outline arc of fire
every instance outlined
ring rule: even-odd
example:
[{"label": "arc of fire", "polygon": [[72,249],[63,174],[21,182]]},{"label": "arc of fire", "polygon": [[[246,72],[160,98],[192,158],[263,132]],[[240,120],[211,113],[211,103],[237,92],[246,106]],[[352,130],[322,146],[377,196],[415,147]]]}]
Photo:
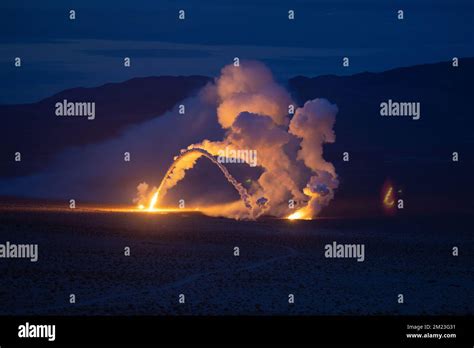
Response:
[{"label": "arc of fire", "polygon": [[175,169],[178,162],[183,158],[188,155],[193,154],[198,154],[207,158],[219,168],[226,178],[233,186],[239,194],[246,207],[250,210],[252,210],[252,206],[250,200],[250,196],[247,191],[230,173],[226,167],[207,151],[201,148],[190,148],[192,149],[181,150],[181,153],[176,157],[171,165],[168,169],[163,178],[152,200],[153,203],[150,205],[150,209],[153,209],[155,204],[157,203],[158,197],[162,198],[160,194],[166,182],[170,177]]}]

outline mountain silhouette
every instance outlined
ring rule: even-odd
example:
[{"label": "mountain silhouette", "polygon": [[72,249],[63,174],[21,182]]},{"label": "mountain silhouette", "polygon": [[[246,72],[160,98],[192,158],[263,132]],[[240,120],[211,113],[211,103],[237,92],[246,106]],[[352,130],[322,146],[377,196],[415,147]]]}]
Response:
[{"label": "mountain silhouette", "polygon": [[[180,101],[193,94],[212,79],[200,76],[175,77],[169,76],[136,78],[120,83],[109,83],[99,87],[91,88],[75,88],[66,90],[40,101],[36,103],[19,105],[0,105],[0,115],[3,123],[0,133],[2,146],[1,151],[2,164],[0,176],[18,176],[27,174],[44,166],[53,155],[68,147],[88,144],[97,142],[114,137],[131,124],[138,123],[164,113],[169,110]],[[69,102],[96,102],[96,118],[92,121],[88,121],[86,117],[79,119],[75,117],[62,117],[58,118],[55,114],[55,104],[66,99]],[[13,157],[15,152],[20,152],[25,159],[20,166],[14,166]]]},{"label": "mountain silhouette", "polygon": [[[337,207],[337,214],[344,210],[343,204],[353,205],[346,209],[354,212],[353,199],[365,196],[370,197],[370,204],[376,205],[384,182],[389,181],[396,186],[398,195],[407,201],[409,207],[417,206],[419,210],[435,206],[439,211],[472,209],[471,198],[474,193],[471,175],[474,164],[472,152],[474,123],[471,102],[473,96],[474,58],[459,59],[459,67],[453,67],[451,61],[400,68],[378,73],[363,73],[347,76],[294,77],[288,81],[287,86],[298,105],[315,98],[325,98],[339,107],[335,126],[336,143],[325,145],[324,157],[335,165],[340,182],[335,200],[326,210],[330,216],[332,207]],[[195,94],[202,87],[213,80],[209,77],[199,76],[175,77],[163,76],[159,77],[137,78],[120,83],[107,84],[94,88],[76,88],[67,90],[33,104],[0,106],[3,124],[0,133],[2,140],[0,177],[12,177],[26,175],[46,166],[51,157],[66,148],[95,143],[114,137],[129,126],[163,114],[180,101]],[[72,101],[96,101],[96,117],[93,122],[72,117],[56,118],[54,104],[65,99]],[[381,117],[380,104],[388,101],[420,103],[420,120],[414,120],[410,117]],[[19,166],[15,165],[13,157],[18,150],[26,160]],[[453,152],[459,153],[459,162],[452,162]],[[344,161],[342,155],[347,152],[350,161]],[[416,201],[419,197],[424,197],[422,201]]]}]

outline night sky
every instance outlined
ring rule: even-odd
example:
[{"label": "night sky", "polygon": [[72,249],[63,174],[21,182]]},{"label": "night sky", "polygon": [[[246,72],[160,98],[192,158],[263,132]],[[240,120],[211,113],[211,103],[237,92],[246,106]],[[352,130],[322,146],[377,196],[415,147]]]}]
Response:
[{"label": "night sky", "polygon": [[[474,55],[474,37],[472,29],[474,2],[470,0],[388,1],[373,0],[359,1],[324,0],[304,1],[258,1],[252,0],[230,1],[42,1],[1,1],[0,8],[0,103],[7,104],[34,102],[65,89],[79,86],[90,87],[142,76],[175,75],[196,75],[217,76],[220,69],[235,57],[262,61],[272,70],[278,80],[285,83],[288,78],[298,75],[313,76],[328,74],[346,75],[364,71],[382,71],[397,67],[450,60],[453,56],[465,57]],[[341,60],[345,55],[351,58],[350,68],[342,68]],[[22,69],[15,69],[13,62],[16,56],[22,57]],[[123,59],[126,55],[132,59],[132,67],[123,68]],[[295,21],[288,21],[288,9],[296,10]],[[404,9],[405,19],[399,22],[396,15],[399,9]],[[178,20],[179,9],[186,10],[186,20]],[[70,9],[76,10],[76,19],[72,21],[68,18]]]}]

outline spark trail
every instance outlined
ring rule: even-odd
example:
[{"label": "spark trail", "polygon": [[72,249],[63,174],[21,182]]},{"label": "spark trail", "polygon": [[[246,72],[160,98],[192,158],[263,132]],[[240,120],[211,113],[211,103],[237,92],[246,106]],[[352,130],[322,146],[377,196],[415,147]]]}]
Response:
[{"label": "spark trail", "polygon": [[[186,157],[192,155],[197,155],[196,159],[202,156],[206,157],[220,169],[226,178],[233,186],[236,189],[245,205],[249,210],[252,210],[252,206],[250,202],[250,196],[245,188],[234,178],[223,164],[217,161],[217,159],[204,149],[198,148],[189,149],[181,150],[181,153],[175,157],[173,162],[167,171],[162,180],[157,190],[153,196],[149,209],[152,210],[155,206],[157,204],[158,198],[162,198],[161,194],[163,190],[166,186],[165,185],[172,177],[176,168],[178,167],[180,162]],[[179,169],[186,170],[185,168],[181,168]]]}]

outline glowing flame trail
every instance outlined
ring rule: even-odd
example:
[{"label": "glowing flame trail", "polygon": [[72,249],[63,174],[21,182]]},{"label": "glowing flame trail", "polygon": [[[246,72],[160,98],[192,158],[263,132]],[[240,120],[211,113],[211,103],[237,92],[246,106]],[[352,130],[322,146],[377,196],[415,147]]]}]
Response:
[{"label": "glowing flame trail", "polygon": [[151,200],[149,206],[148,210],[150,211],[154,210],[154,208],[157,202],[159,193],[160,192],[156,191]]},{"label": "glowing flame trail", "polygon": [[193,154],[198,154],[207,158],[212,162],[217,165],[222,172],[226,178],[234,187],[238,192],[240,196],[246,207],[250,210],[253,209],[249,199],[250,197],[247,191],[229,172],[226,167],[210,154],[210,153],[203,149],[199,148],[191,148],[193,149],[181,150],[180,154],[174,158],[173,162],[166,173],[152,199],[149,206],[148,210],[153,210],[156,204],[159,196],[161,198],[160,194],[168,178],[172,175],[173,171],[176,167],[178,162],[183,158],[188,155]]}]

